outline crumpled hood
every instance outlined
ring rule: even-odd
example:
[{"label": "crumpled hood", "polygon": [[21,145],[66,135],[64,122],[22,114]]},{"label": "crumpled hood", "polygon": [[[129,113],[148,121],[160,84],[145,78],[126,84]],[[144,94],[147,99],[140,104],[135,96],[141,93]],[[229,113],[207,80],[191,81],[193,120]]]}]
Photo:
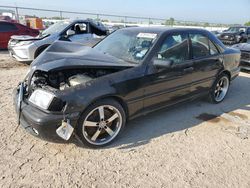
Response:
[{"label": "crumpled hood", "polygon": [[37,36],[35,37],[27,35],[14,35],[10,37],[12,38],[10,39],[17,41],[30,41],[41,40],[49,36],[50,35],[41,36]]},{"label": "crumpled hood", "polygon": [[68,42],[62,41],[56,41],[41,54],[32,62],[31,67],[34,70],[39,70],[48,72],[49,71],[56,70],[73,68],[94,67],[111,67],[115,68],[124,67],[132,67],[136,64],[129,63],[114,57],[107,54],[102,53],[95,49],[87,46],[85,46],[79,43]]},{"label": "crumpled hood", "polygon": [[249,51],[250,53],[250,43],[239,43],[241,44],[237,44],[231,47],[236,48],[242,51]]}]

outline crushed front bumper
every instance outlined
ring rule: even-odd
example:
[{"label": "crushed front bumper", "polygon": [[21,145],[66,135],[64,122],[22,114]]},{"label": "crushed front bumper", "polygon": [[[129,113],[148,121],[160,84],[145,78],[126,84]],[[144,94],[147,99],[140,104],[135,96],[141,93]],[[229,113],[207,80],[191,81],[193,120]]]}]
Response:
[{"label": "crushed front bumper", "polygon": [[[18,104],[19,92],[18,88],[14,89],[13,93],[14,105],[15,105],[16,113],[21,115],[18,116],[20,124],[25,130],[34,136],[47,140],[56,142],[60,142],[64,140],[63,139],[57,135],[56,130],[62,125],[62,121],[63,121],[65,117],[63,113],[55,114],[51,113],[47,113],[33,106],[27,102],[23,101],[20,106],[20,108]],[[67,119],[70,119],[71,124],[74,128],[77,124],[78,116],[78,112],[73,114],[67,114]]]},{"label": "crushed front bumper", "polygon": [[32,44],[33,45],[16,46],[14,46],[9,44],[8,47],[9,55],[13,58],[20,62],[30,62],[34,60],[34,55],[36,48],[37,47]]}]

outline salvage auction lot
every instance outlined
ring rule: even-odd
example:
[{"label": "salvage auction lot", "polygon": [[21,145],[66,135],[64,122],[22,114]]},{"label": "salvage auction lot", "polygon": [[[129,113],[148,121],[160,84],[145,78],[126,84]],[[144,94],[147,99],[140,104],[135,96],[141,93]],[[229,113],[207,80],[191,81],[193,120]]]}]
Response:
[{"label": "salvage auction lot", "polygon": [[121,137],[108,147],[94,150],[86,148],[74,139],[69,143],[52,143],[35,138],[24,131],[21,127],[17,127],[16,117],[12,103],[12,90],[23,77],[28,70],[28,66],[16,62],[11,59],[6,51],[0,51],[0,120],[0,187],[40,186],[65,187],[71,186],[98,187],[170,187],[174,186],[181,187],[187,186],[202,187],[250,187],[250,139],[250,73],[242,73],[232,84],[227,97],[221,104],[214,105],[202,100],[186,103],[170,109],[158,111],[129,122]]}]

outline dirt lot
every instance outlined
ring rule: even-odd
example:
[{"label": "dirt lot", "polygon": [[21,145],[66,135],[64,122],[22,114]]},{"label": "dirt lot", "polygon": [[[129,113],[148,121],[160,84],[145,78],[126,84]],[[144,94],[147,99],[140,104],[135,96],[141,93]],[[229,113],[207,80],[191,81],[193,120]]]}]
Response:
[{"label": "dirt lot", "polygon": [[12,90],[27,71],[28,67],[17,63],[8,58],[7,52],[0,52],[0,138],[0,187],[131,187],[250,187],[250,74],[244,72],[232,83],[230,91],[225,101],[218,105],[213,105],[203,101],[198,101],[179,106],[169,110],[162,110],[129,122],[124,134],[110,146],[104,149],[93,150],[85,148],[75,141],[65,144],[57,144],[43,141],[27,134],[22,128],[17,127],[16,118],[12,104]]}]

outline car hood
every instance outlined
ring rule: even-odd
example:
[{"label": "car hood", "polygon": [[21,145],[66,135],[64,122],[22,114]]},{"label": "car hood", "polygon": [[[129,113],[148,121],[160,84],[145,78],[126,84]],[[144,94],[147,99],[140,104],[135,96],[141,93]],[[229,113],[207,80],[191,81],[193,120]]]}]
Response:
[{"label": "car hood", "polygon": [[235,48],[236,48],[242,51],[249,51],[250,53],[250,44],[248,43],[239,43],[241,44],[237,44],[232,47]]},{"label": "car hood", "polygon": [[137,64],[130,63],[101,52],[90,47],[82,45],[83,44],[77,43],[60,41],[56,41],[34,60],[31,65],[31,70],[39,70],[48,72],[49,71],[64,69],[78,68],[87,67],[111,67],[116,68],[129,67],[133,67]]},{"label": "car hood", "polygon": [[235,33],[229,32],[224,32],[219,35],[220,36],[222,37],[227,36],[234,36],[240,34],[236,32]]},{"label": "car hood", "polygon": [[49,36],[50,35],[39,36],[39,35],[35,37],[27,35],[15,35],[11,36],[11,39],[17,41],[30,41],[41,40]]},{"label": "car hood", "polygon": [[223,32],[220,34],[229,35],[236,35],[241,33],[239,32]]}]

